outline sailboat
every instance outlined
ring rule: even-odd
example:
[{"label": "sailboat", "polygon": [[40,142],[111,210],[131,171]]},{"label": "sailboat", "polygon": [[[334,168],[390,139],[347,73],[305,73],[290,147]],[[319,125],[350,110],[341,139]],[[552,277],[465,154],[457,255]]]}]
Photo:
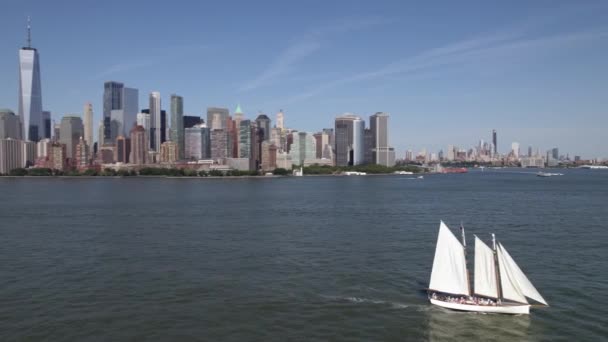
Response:
[{"label": "sailboat", "polygon": [[548,307],[547,303],[509,254],[502,244],[497,243],[493,234],[493,248],[489,247],[475,235],[474,281],[474,291],[471,291],[466,259],[466,242],[464,228],[461,226],[462,236],[462,244],[455,236],[441,220],[428,292],[431,304],[454,310],[490,313],[515,314],[528,314],[532,305],[528,302],[527,298]]}]

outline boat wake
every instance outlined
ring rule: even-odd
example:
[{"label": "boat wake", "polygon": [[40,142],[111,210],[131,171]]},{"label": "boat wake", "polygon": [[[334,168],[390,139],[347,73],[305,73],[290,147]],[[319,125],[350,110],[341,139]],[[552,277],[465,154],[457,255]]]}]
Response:
[{"label": "boat wake", "polygon": [[350,297],[328,296],[322,295],[322,297],[328,299],[336,301],[344,301],[354,303],[372,304],[389,306],[395,309],[405,309],[411,306],[403,303],[381,300],[373,299],[357,297]]}]

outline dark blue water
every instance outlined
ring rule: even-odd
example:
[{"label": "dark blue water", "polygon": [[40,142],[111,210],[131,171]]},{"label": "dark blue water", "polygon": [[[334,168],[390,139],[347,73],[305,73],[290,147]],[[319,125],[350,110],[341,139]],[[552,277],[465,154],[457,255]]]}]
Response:
[{"label": "dark blue water", "polygon": [[[96,341],[175,340],[237,341],[340,340],[350,341],[407,340],[583,340],[596,341],[608,339],[608,291],[608,171],[566,170],[563,177],[540,178],[532,174],[508,172],[473,172],[463,175],[430,175],[419,181],[406,176],[308,177],[269,179],[0,179],[0,340]],[[474,233],[489,242],[491,232],[501,241],[548,302],[551,307],[532,310],[531,316],[503,316],[453,312],[430,306],[422,289],[427,288],[440,218],[453,228],[463,222],[471,239]]]}]

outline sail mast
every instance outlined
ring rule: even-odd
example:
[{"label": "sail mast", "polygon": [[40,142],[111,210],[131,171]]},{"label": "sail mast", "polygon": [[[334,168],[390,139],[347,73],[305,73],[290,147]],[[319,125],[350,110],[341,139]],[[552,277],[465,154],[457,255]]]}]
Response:
[{"label": "sail mast", "polygon": [[497,289],[497,300],[500,301],[502,297],[502,289],[499,268],[499,263],[497,258],[496,243],[495,235],[493,232],[492,234],[493,252],[495,267],[495,273]]},{"label": "sail mast", "polygon": [[469,271],[466,256],[466,243],[465,232],[464,227],[462,221],[460,226],[462,237],[462,242],[464,253],[465,264],[466,272],[466,280],[468,291],[469,296],[471,296],[471,291],[470,282]]}]

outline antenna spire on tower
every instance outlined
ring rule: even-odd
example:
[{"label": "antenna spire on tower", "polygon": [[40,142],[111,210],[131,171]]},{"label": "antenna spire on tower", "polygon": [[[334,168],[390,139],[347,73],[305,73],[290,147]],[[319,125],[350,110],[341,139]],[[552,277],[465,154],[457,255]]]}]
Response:
[{"label": "antenna spire on tower", "polygon": [[31,48],[31,20],[30,16],[28,16],[27,21],[27,44],[28,48]]}]

